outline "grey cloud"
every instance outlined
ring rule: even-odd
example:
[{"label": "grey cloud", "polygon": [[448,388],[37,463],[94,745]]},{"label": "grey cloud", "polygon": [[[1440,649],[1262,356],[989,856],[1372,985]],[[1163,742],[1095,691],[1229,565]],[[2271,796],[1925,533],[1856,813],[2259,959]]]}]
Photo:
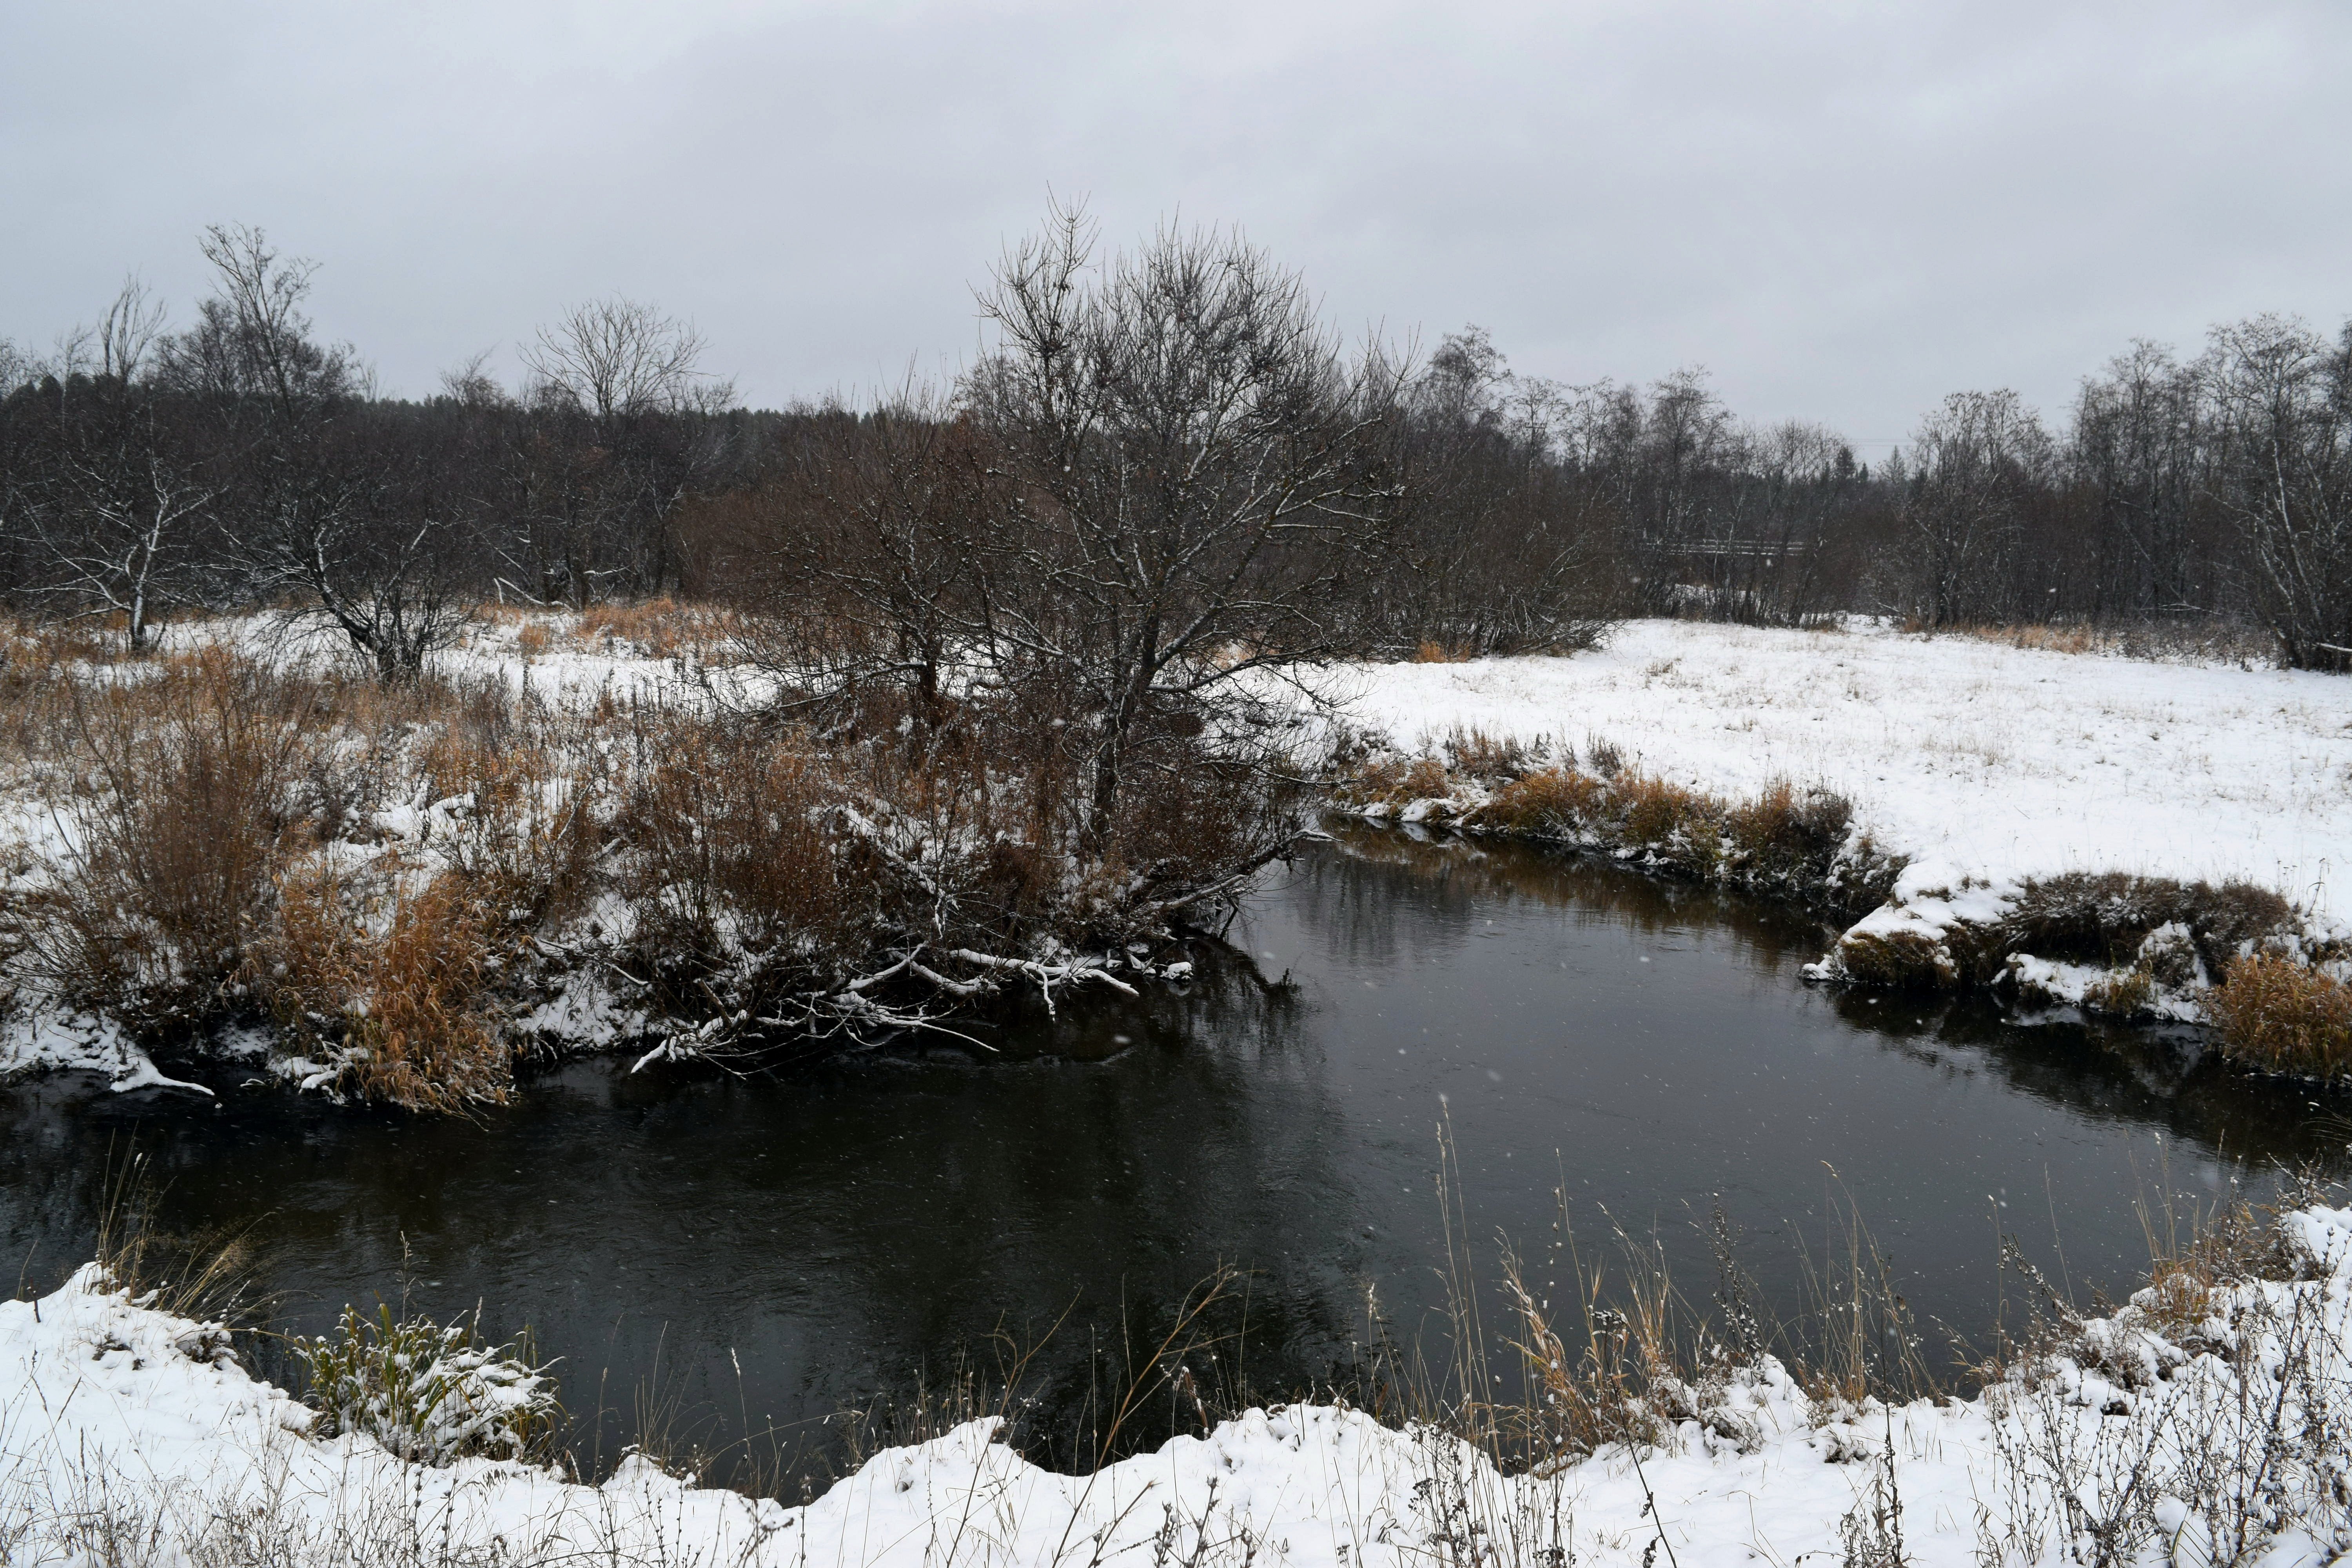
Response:
[{"label": "grey cloud", "polygon": [[137,266],[183,310],[204,288],[192,236],[205,221],[247,220],[320,261],[320,325],[362,346],[393,390],[419,391],[473,349],[513,342],[571,300],[619,289],[694,316],[748,397],[772,403],[951,363],[975,341],[969,285],[1054,191],[1088,195],[1113,240],[1166,216],[1237,223],[1307,274],[1339,320],[1406,334],[1483,321],[1521,370],[1571,380],[1649,377],[1698,362],[1747,416],[1821,417],[1859,437],[1895,437],[1947,389],[2009,384],[2048,407],[2136,334],[2191,342],[2210,321],[2273,308],[2333,323],[2352,310],[2352,13],[2340,4],[1310,5],[837,5],[32,6],[16,4],[0,74],[0,179],[10,217],[0,331],[34,342],[97,310],[122,271]]}]

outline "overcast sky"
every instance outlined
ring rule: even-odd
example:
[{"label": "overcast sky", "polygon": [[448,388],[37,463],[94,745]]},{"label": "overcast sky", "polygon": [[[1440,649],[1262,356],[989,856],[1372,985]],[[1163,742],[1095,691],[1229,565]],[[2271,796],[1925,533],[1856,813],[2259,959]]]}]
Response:
[{"label": "overcast sky", "polygon": [[1946,391],[2005,384],[2060,410],[2081,375],[2140,335],[2192,345],[2213,321],[2276,309],[2333,329],[2352,312],[2352,2],[2029,3],[1391,5],[794,5],[725,0],[647,3],[158,4],[0,0],[0,334],[42,346],[138,268],[184,319],[206,285],[194,237],[206,222],[245,221],[319,263],[313,313],[324,332],[356,342],[393,393],[430,391],[440,369],[488,347],[510,375],[514,343],[569,302],[617,290],[694,319],[748,401],[770,405],[955,365],[977,341],[970,286],[1055,193],[1088,197],[1109,238],[1130,239],[1164,216],[1235,225],[1305,273],[1337,321],[1423,339],[1478,321],[1521,371],[1566,380],[1645,379],[1696,363],[1746,417],[1822,419],[1864,440],[1898,437]]}]

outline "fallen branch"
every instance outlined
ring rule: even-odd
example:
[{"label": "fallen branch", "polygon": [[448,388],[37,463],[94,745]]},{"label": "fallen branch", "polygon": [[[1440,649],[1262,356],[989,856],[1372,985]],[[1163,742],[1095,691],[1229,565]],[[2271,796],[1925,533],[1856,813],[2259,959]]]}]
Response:
[{"label": "fallen branch", "polygon": [[1055,984],[1076,984],[1091,979],[1098,980],[1131,996],[1140,995],[1135,988],[1113,975],[1097,961],[1081,960],[1055,966],[1035,961],[1009,959],[959,948],[945,956],[980,967],[1024,974],[1038,983],[1050,1015],[1054,1012],[1052,988]]}]

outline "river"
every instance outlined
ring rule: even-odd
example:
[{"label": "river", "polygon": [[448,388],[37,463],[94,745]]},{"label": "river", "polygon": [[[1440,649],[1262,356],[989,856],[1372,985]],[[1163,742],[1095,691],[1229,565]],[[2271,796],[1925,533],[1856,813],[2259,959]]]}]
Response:
[{"label": "river", "polygon": [[[511,1104],[463,1121],[334,1106],[212,1071],[218,1101],[62,1075],[0,1089],[0,1261],[45,1289],[90,1253],[105,1167],[134,1143],[152,1163],[167,1229],[252,1223],[255,1269],[287,1328],[320,1330],[344,1303],[390,1299],[446,1318],[479,1306],[493,1332],[530,1325],[557,1365],[584,1456],[608,1463],[642,1428],[740,1458],[747,1432],[814,1472],[842,1460],[841,1409],[1026,1352],[1027,1419],[1049,1452],[1086,1408],[1110,1408],[1195,1285],[1222,1264],[1245,1272],[1204,1323],[1226,1337],[1191,1356],[1203,1382],[1281,1394],[1344,1381],[1376,1331],[1444,1361],[1445,1233],[1436,1186],[1442,1127],[1455,1149],[1454,1253],[1491,1281],[1502,1243],[1518,1247],[1539,1289],[1563,1294],[1567,1237],[1587,1265],[1618,1257],[1617,1229],[1664,1257],[1683,1292],[1703,1305],[1716,1279],[1704,1227],[1720,1203],[1770,1314],[1801,1322],[1860,1217],[1942,1364],[1945,1325],[1983,1349],[2000,1307],[2002,1232],[2079,1300],[2127,1289],[2147,1265],[2148,1214],[2268,1189],[2276,1163],[2342,1149],[2345,1105],[2197,1068],[2193,1043],[1806,985],[1797,973],[1824,933],[1789,911],[1574,858],[1370,830],[1348,832],[1270,873],[1223,942],[1200,942],[1198,980],[1131,1001],[1102,990],[998,1020],[986,1053],[945,1041],[751,1076],[590,1058],[532,1072]],[[1129,1436],[1163,1435],[1174,1409],[1137,1418]]]}]

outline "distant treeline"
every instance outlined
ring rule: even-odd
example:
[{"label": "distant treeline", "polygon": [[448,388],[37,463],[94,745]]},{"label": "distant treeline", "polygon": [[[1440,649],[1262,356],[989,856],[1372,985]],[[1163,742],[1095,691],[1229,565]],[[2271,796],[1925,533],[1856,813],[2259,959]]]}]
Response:
[{"label": "distant treeline", "polygon": [[1743,425],[1694,372],[1648,386],[1565,385],[1513,375],[1482,330],[1452,336],[1417,364],[1376,343],[1348,351],[1315,316],[1297,279],[1235,239],[1163,234],[1086,291],[1061,286],[1102,270],[1077,215],[1061,215],[1001,264],[989,311],[1009,346],[950,387],[910,387],[870,405],[743,410],[689,327],[625,300],[589,303],[537,332],[513,390],[465,365],[423,401],[380,397],[356,350],[319,341],[304,310],[312,271],[244,228],[212,229],[202,241],[218,286],[178,331],[136,284],[45,356],[0,343],[0,591],[19,610],[110,615],[137,645],[167,610],[297,605],[334,624],[389,681],[406,679],[479,601],[572,605],[676,592],[803,614],[810,648],[855,645],[917,688],[936,679],[944,650],[988,639],[1076,670],[1132,644],[1111,674],[1152,685],[1214,642],[1256,654],[1475,652],[1582,646],[1616,616],[1664,613],[1791,626],[1843,610],[1895,614],[1920,626],[2231,620],[2271,634],[2287,665],[2352,668],[2352,325],[2334,339],[2271,315],[2217,329],[2195,359],[2142,342],[2089,378],[2059,429],[2005,391],[1955,393],[1874,468],[1822,426]]}]

